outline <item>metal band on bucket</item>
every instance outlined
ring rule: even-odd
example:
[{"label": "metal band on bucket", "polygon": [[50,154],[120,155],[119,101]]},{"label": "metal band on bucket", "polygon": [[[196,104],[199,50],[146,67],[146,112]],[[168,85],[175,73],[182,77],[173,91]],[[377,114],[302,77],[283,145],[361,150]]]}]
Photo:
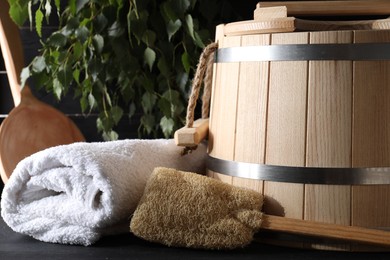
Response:
[{"label": "metal band on bucket", "polygon": [[390,43],[358,43],[354,44],[296,44],[248,46],[223,48],[218,49],[216,56],[215,62],[219,63],[236,62],[263,61],[296,61],[319,60],[334,60],[373,61],[390,60]]},{"label": "metal band on bucket", "polygon": [[207,163],[208,170],[230,176],[237,177],[259,180],[279,182],[313,184],[353,185],[373,185],[390,184],[390,167],[360,168],[341,168],[305,167],[301,167],[281,166],[239,162],[220,159],[210,156],[208,156]]}]

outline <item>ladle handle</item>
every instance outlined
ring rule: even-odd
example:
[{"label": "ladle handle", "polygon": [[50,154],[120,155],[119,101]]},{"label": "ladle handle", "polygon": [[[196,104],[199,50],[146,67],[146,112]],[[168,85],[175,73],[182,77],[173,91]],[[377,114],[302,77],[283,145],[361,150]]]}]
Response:
[{"label": "ladle handle", "polygon": [[262,221],[263,219],[262,229],[285,232],[295,234],[312,236],[335,239],[371,244],[375,245],[390,246],[390,232],[386,231],[353,226],[348,226],[326,223],[315,222],[306,220],[294,219],[282,217],[263,214]]},{"label": "ladle handle", "polygon": [[[18,27],[11,19],[9,15],[9,5],[7,0],[0,0],[0,44],[9,83],[13,99],[15,106],[16,106],[20,103],[21,99],[20,75],[22,70],[24,66],[24,58],[23,49]],[[26,92],[31,92],[26,85],[23,91]]]}]

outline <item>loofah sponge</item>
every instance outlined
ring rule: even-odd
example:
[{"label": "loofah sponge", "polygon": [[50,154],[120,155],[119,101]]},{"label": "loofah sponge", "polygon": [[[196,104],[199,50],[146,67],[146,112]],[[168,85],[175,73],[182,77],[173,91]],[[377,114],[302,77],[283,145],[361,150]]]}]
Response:
[{"label": "loofah sponge", "polygon": [[132,218],[129,229],[137,236],[152,242],[158,242],[170,246],[212,249],[233,249],[239,247],[243,247],[252,241],[254,233],[260,229],[262,215],[261,210],[263,199],[261,194],[254,191],[232,186],[211,178],[188,172],[184,172],[166,168],[156,168],[148,181],[142,198]]}]

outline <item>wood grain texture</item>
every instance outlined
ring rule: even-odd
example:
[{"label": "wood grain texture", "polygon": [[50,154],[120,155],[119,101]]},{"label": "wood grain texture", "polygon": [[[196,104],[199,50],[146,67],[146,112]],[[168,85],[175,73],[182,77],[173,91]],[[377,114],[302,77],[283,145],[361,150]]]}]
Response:
[{"label": "wood grain texture", "polygon": [[[210,155],[221,159],[230,160],[234,160],[234,154],[236,118],[237,100],[239,80],[239,63],[218,63],[216,67],[215,84],[213,85],[212,96],[212,106],[210,118],[210,123],[209,134],[212,138],[212,142],[209,148]],[[236,46],[240,46],[241,42],[241,37],[239,36],[223,37],[223,26],[219,26],[217,29],[219,48],[231,47]],[[213,176],[227,183],[232,183],[232,177],[215,173]]]},{"label": "wood grain texture", "polygon": [[282,18],[287,17],[287,8],[284,6],[278,6],[265,8],[261,8],[259,4],[257,4],[257,8],[254,11],[254,17],[253,15],[254,20],[266,20],[278,18]]},{"label": "wood grain texture", "polygon": [[[239,86],[238,95],[235,148],[234,161],[264,164],[266,123],[266,115],[268,92],[268,84],[269,62],[241,62],[240,67]],[[248,46],[269,45],[270,41],[270,34],[264,34],[262,35],[257,35],[243,36],[241,46]],[[233,177],[233,185],[250,188],[262,193],[263,181],[257,180],[251,180]]]},{"label": "wood grain texture", "polygon": [[[307,84],[307,61],[294,61],[292,62],[271,62],[270,69],[270,79],[267,130],[266,161],[267,164],[272,164],[290,166],[305,166],[305,160],[306,106]],[[308,43],[308,33],[292,33],[288,34],[272,34],[272,44],[301,44]]]},{"label": "wood grain texture", "polygon": [[337,15],[343,16],[348,15],[390,15],[390,2],[386,0],[372,0],[368,1],[362,0],[346,0],[344,1],[303,1],[290,1],[268,2],[260,2],[260,7],[285,6],[287,7],[288,15],[304,15],[313,16],[318,15],[320,16]]},{"label": "wood grain texture", "polygon": [[264,214],[262,218],[263,223],[261,228],[276,231],[284,231],[295,234],[310,235],[319,237],[339,239],[350,242],[353,241],[379,245],[390,246],[390,232],[375,230],[364,228],[325,223],[294,219],[269,215]]},{"label": "wood grain texture", "polygon": [[291,32],[295,30],[294,22],[295,18],[291,17],[284,18],[278,18],[270,20],[252,20],[236,22],[229,23],[225,25],[224,33],[229,36],[238,35],[261,34],[266,33],[287,32]]},{"label": "wood grain texture", "polygon": [[[356,61],[354,64],[354,106],[352,163],[353,167],[390,167],[390,101],[390,61],[378,61],[374,62],[362,61]],[[373,186],[359,186],[353,187],[352,194],[352,225],[371,227],[390,227],[390,185],[375,185]],[[356,31],[354,40],[356,43],[377,42],[390,42],[390,31]]]},{"label": "wood grain texture", "polygon": [[[309,61],[308,109],[306,166],[311,167],[351,167],[352,110],[352,95],[353,81],[352,61]],[[347,185],[340,186],[336,185],[305,185],[305,220],[319,221],[329,223],[345,225],[350,225],[351,213],[351,187]],[[310,34],[310,44],[329,43],[352,43],[353,35],[351,31],[335,31],[333,32],[315,32]],[[324,247],[317,245],[312,245],[313,247],[325,249],[349,249],[349,245],[343,246],[329,246]]]},{"label": "wood grain texture", "polygon": [[[307,61],[295,61],[293,62],[271,62],[270,69],[270,79],[268,107],[267,132],[266,147],[266,156],[265,163],[273,165],[298,166],[305,166],[305,160],[306,107],[307,83]],[[282,209],[285,217],[297,218],[301,219],[303,216],[303,203],[304,185],[272,182],[265,182],[264,187],[264,194],[266,198],[264,209],[268,214],[280,214]],[[272,34],[271,44],[301,44],[308,43],[308,33],[291,33],[287,34]]]},{"label": "wood grain texture", "polygon": [[315,20],[295,19],[295,26],[297,30],[304,31],[318,31],[341,30],[359,30],[382,29],[390,29],[390,18],[384,19],[367,20],[351,21],[323,21]]},{"label": "wood grain texture", "polygon": [[176,145],[181,146],[194,146],[198,145],[201,141],[205,139],[208,133],[209,125],[209,120],[208,118],[206,119],[199,119],[195,120],[192,127],[183,127],[176,131],[174,135],[174,138]]}]

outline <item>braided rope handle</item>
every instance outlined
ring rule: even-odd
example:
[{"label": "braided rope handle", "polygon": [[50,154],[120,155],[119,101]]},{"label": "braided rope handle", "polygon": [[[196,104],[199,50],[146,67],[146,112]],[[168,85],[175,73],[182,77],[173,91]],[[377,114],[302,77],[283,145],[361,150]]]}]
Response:
[{"label": "braided rope handle", "polygon": [[193,126],[194,120],[194,113],[197,102],[202,84],[202,80],[204,83],[204,87],[202,99],[202,118],[207,118],[209,114],[209,107],[211,94],[212,80],[214,57],[212,54],[218,49],[218,43],[214,42],[205,47],[199,59],[199,62],[197,68],[192,85],[192,88],[188,103],[187,109],[186,124],[185,126],[189,128]]}]

